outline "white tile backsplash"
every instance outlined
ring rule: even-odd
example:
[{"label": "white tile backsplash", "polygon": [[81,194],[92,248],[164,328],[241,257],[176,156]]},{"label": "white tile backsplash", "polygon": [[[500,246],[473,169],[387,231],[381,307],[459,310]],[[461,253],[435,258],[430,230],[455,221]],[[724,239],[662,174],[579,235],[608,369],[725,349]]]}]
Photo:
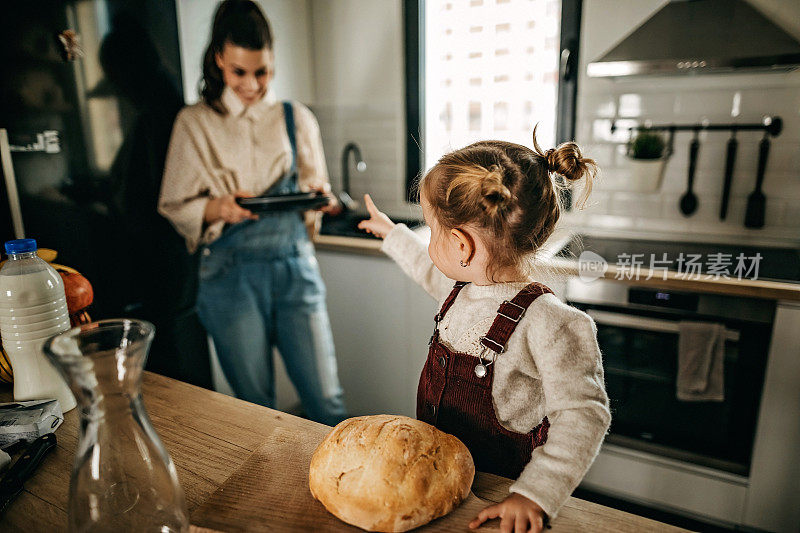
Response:
[{"label": "white tile backsplash", "polygon": [[[587,0],[584,5],[576,138],[586,156],[595,158],[601,169],[587,211],[569,214],[568,220],[590,227],[613,228],[710,234],[714,233],[725,239],[774,240],[800,244],[800,72],[729,74],[694,76],[643,77],[617,80],[589,78],[585,75],[586,63],[605,51],[588,49],[587,44],[617,40],[600,34],[619,25],[619,11],[605,9],[608,0]],[[667,164],[661,188],[657,193],[632,193],[625,148],[629,135],[627,128],[648,122],[656,124],[733,123],[759,123],[764,115],[776,115],[783,119],[783,132],[772,140],[763,189],[767,198],[765,227],[756,231],[743,225],[747,197],[755,187],[760,132],[746,131],[736,133],[739,142],[727,219],[719,221],[728,131],[702,131],[693,191],[699,198],[698,210],[692,217],[684,217],[678,208],[679,199],[687,187],[690,132],[678,132],[675,137],[674,152]],[[640,22],[636,18],[618,37]],[[612,134],[609,127],[614,120],[619,128]]]},{"label": "white tile backsplash", "polygon": [[800,228],[800,203],[795,201],[789,201],[784,207],[783,223],[786,226],[794,228]]},{"label": "white tile backsplash", "polygon": [[363,172],[358,172],[351,157],[349,169],[351,196],[359,202],[364,193],[369,193],[379,205],[388,203],[395,204],[405,196],[404,154],[405,146],[402,136],[397,124],[404,122],[404,118],[397,116],[396,111],[384,107],[371,105],[357,106],[335,106],[319,105],[314,107],[323,135],[323,145],[332,186],[337,193],[341,188],[341,164],[342,151],[347,143],[354,142],[360,147],[367,169]]}]

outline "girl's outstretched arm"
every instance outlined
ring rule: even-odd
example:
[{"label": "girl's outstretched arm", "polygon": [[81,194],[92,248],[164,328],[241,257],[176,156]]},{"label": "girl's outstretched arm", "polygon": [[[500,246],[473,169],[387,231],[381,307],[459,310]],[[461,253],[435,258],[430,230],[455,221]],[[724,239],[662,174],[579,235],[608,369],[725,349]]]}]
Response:
[{"label": "girl's outstretched arm", "polygon": [[427,252],[427,246],[423,239],[403,224],[394,224],[389,217],[377,208],[369,195],[365,195],[365,202],[371,218],[359,223],[359,228],[384,239],[381,250],[397,263],[410,278],[420,285],[432,296],[438,301],[444,300],[452,289],[454,281],[448,278],[434,265]]},{"label": "girl's outstretched arm", "polygon": [[370,215],[370,219],[364,220],[358,224],[358,228],[383,239],[389,234],[396,225],[386,214],[382,212],[376,207],[369,194],[365,194],[365,204]]}]

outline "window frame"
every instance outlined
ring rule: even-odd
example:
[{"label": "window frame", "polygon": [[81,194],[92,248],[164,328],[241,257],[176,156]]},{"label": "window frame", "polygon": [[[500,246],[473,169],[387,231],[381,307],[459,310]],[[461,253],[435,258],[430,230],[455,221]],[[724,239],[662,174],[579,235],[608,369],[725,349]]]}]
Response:
[{"label": "window frame", "polygon": [[[406,199],[410,202],[418,202],[415,185],[422,171],[424,137],[425,96],[424,61],[425,37],[424,16],[425,0],[403,0],[403,19],[405,70],[406,154]],[[560,59],[558,89],[556,129],[557,143],[573,140],[575,132],[578,79],[578,65],[582,4],[582,0],[561,0]],[[571,192],[565,189],[562,199],[565,209],[571,209]]]}]

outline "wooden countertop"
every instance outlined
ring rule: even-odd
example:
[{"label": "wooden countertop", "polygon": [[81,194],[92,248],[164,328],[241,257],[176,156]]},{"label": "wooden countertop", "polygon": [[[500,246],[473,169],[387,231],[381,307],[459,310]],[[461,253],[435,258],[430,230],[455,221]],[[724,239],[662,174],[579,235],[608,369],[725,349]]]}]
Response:
[{"label": "wooden countertop", "polygon": [[[780,282],[755,279],[695,279],[673,271],[666,272],[666,280],[660,271],[652,273],[651,279],[646,279],[650,274],[650,269],[642,268],[637,279],[626,279],[627,272],[621,271],[612,263],[601,278],[631,284],[677,290],[779,300],[800,301],[800,283]],[[383,255],[380,249],[382,243],[378,239],[346,237],[327,235],[319,235],[314,239],[317,250],[356,253],[377,256]],[[548,250],[551,254],[542,254],[545,258],[537,262],[537,267],[542,273],[569,276],[578,275],[578,264],[575,260],[551,257],[557,250]],[[558,244],[566,244],[561,239],[550,239]],[[561,248],[554,244],[552,248]]]},{"label": "wooden countertop", "polygon": [[[317,433],[326,426],[151,373],[144,373],[143,396],[151,420],[175,463],[186,497],[190,513],[194,513],[265,440],[276,432],[302,432]],[[54,532],[66,530],[69,479],[78,436],[78,409],[72,409],[57,432],[58,446],[44,461],[32,478],[25,483],[25,490],[11,505],[0,521],[0,531],[43,531]],[[611,532],[632,532],[636,531],[675,532],[684,530],[586,501],[570,498],[553,524],[553,533],[572,531]],[[494,502],[501,501],[507,494],[511,480],[487,474],[477,474],[473,489],[479,497]],[[0,389],[0,401],[11,401],[11,388],[3,385]],[[251,523],[253,529],[269,529],[268,523]]]}]

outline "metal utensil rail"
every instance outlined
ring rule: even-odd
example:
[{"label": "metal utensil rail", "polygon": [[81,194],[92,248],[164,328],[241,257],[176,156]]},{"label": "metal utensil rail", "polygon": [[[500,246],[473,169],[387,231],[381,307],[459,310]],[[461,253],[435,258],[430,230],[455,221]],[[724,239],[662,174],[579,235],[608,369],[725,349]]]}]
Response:
[{"label": "metal utensil rail", "polygon": [[[760,123],[741,123],[719,124],[704,123],[686,124],[674,124],[652,125],[644,124],[627,128],[631,134],[634,130],[641,131],[666,131],[670,132],[685,131],[742,131],[763,130],[774,137],[779,135],[783,128],[783,122],[781,117],[775,116],[765,116]],[[611,128],[613,134],[617,129],[616,121],[612,121]]]}]

